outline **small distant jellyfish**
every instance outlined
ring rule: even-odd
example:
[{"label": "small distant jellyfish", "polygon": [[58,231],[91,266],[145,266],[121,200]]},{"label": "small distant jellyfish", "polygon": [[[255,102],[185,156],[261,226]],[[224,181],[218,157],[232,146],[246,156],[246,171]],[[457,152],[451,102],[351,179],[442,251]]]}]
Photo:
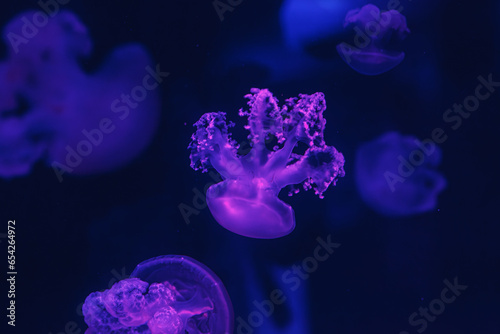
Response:
[{"label": "small distant jellyfish", "polygon": [[404,136],[396,132],[388,132],[372,141],[362,144],[357,151],[355,165],[355,173],[357,186],[360,194],[365,203],[378,213],[387,216],[407,216],[427,212],[436,208],[438,195],[446,186],[446,180],[436,169],[441,160],[441,150],[434,142],[428,139],[421,141],[412,136]]},{"label": "small distant jellyfish", "polygon": [[369,4],[359,9],[352,10],[347,13],[344,24],[344,28],[352,28],[354,46],[344,41],[337,46],[337,50],[342,59],[353,69],[358,72],[365,75],[376,75],[387,72],[402,62],[405,56],[404,52],[399,50],[399,44],[410,32],[407,26],[405,17],[399,12],[393,9],[386,11],[381,11],[375,5]]},{"label": "small distant jellyfish", "polygon": [[223,284],[217,276],[207,267],[195,260],[186,256],[169,255],[157,257],[144,261],[135,268],[130,278],[117,282],[108,290],[92,293],[86,299],[82,309],[86,323],[89,327],[85,334],[114,333],[173,334],[197,333],[202,334],[233,334],[234,318],[232,304]]},{"label": "small distant jellyfish", "polygon": [[[247,96],[249,110],[240,110],[239,115],[248,119],[245,129],[249,130],[248,142],[238,145],[227,130],[235,124],[226,122],[226,114],[222,112],[205,113],[194,125],[196,129],[189,146],[192,169],[206,171],[212,166],[221,174],[223,181],[213,185],[207,191],[207,204],[216,221],[230,231],[248,237],[269,239],[281,237],[290,233],[295,228],[295,219],[293,209],[278,198],[280,190],[289,185],[292,189],[289,194],[299,193],[299,188],[292,185],[303,183],[304,190],[314,189],[316,194],[321,198],[331,183],[335,185],[338,178],[344,176],[344,157],[332,146],[326,146],[324,139],[324,132],[326,121],[323,116],[326,105],[323,93],[317,93],[310,95],[302,94],[297,98],[288,98],[282,108],[278,107],[278,101],[269,90],[253,88]],[[302,155],[296,149],[301,142]]]},{"label": "small distant jellyfish", "polygon": [[37,160],[41,160],[51,166],[60,182],[64,173],[83,175],[107,172],[127,164],[147,146],[155,133],[159,116],[159,101],[157,88],[165,73],[153,68],[151,58],[143,46],[136,44],[124,45],[114,49],[97,71],[88,73],[82,69],[80,61],[91,54],[92,44],[87,28],[73,12],[62,11],[38,28],[30,22],[40,16],[34,10],[21,13],[4,27],[3,36],[8,52],[7,57],[0,65],[0,128],[13,127],[9,134],[0,135],[0,177],[9,178],[27,174]]}]

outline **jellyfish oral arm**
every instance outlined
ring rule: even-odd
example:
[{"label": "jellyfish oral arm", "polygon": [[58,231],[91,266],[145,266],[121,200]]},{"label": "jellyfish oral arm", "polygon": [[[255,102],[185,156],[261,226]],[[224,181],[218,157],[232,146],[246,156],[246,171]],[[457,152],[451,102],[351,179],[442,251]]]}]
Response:
[{"label": "jellyfish oral arm", "polygon": [[286,140],[283,147],[279,150],[269,153],[269,159],[263,168],[263,172],[266,174],[269,174],[276,170],[281,170],[285,169],[287,165],[290,161],[290,157],[294,148],[297,146],[298,140],[295,136]]},{"label": "jellyfish oral arm", "polygon": [[233,125],[227,125],[225,119],[225,113],[220,112],[216,113],[207,113],[195,124],[197,131],[193,134],[190,146],[191,150],[191,167],[196,170],[200,169],[204,172],[207,172],[209,167],[216,169],[224,178],[228,178],[232,176],[234,170],[242,168],[241,163],[236,154],[237,146],[235,142],[229,137],[228,131],[228,127]]},{"label": "jellyfish oral arm", "polygon": [[290,185],[297,184],[304,182],[305,189],[315,188],[315,192],[320,198],[324,198],[323,194],[332,182],[335,184],[338,177],[344,176],[343,166],[344,160],[343,156],[332,147],[325,146],[324,148],[317,148],[309,149],[304,156],[302,156],[298,162],[288,166],[276,174],[274,181],[280,188]]}]

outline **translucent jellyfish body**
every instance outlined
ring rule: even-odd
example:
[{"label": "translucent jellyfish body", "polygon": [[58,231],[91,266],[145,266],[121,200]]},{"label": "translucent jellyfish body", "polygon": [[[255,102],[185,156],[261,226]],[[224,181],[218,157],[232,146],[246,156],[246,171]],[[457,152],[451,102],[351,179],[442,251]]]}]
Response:
[{"label": "translucent jellyfish body", "polygon": [[435,208],[437,204],[437,196],[446,187],[446,180],[436,169],[441,160],[441,149],[430,139],[421,141],[411,136],[404,136],[396,132],[388,132],[377,138],[360,146],[357,151],[355,166],[356,183],[360,194],[365,203],[381,214],[389,216],[406,216],[426,212]]},{"label": "translucent jellyfish body", "polygon": [[[155,131],[159,114],[158,93],[154,90],[162,79],[155,69],[148,54],[142,46],[135,44],[117,47],[98,70],[92,73],[85,72],[80,65],[81,59],[90,55],[92,44],[86,28],[72,12],[62,11],[41,25],[39,12],[28,11],[22,13],[6,25],[3,36],[8,48],[8,57],[0,66],[0,88],[2,92],[0,99],[0,127],[13,126],[12,133],[0,137],[0,177],[10,177],[26,174],[37,160],[42,159],[53,167],[59,179],[64,173],[89,174],[110,171],[131,161],[150,141]],[[13,152],[21,145],[23,154]],[[6,141],[16,135],[15,141]]]},{"label": "translucent jellyfish body", "polygon": [[[195,123],[196,131],[189,146],[191,150],[191,167],[206,172],[209,167],[214,167],[225,180],[210,187],[207,192],[207,204],[216,221],[229,230],[244,236],[258,238],[277,238],[288,234],[296,227],[293,209],[277,197],[283,187],[302,183],[305,190],[314,188],[317,195],[321,197],[331,183],[335,185],[337,178],[344,176],[344,156],[333,147],[326,145],[323,136],[326,120],[322,117],[327,104],[322,93],[307,95],[303,94],[296,98],[287,99],[283,107],[278,107],[278,100],[266,89],[253,88],[248,96],[249,111],[240,110],[240,116],[248,117],[248,125],[244,127],[251,132],[247,142],[240,146],[232,139],[228,129],[233,123],[226,124],[226,114],[222,112],[206,113]],[[300,142],[306,149],[301,155],[293,151]],[[300,191],[296,188],[291,190],[290,195]],[[244,147],[249,148],[247,152],[242,152]],[[241,154],[236,153],[239,148]]]},{"label": "translucent jellyfish body", "polygon": [[234,318],[231,302],[223,284],[217,276],[207,267],[195,260],[186,256],[169,255],[150,259],[139,264],[132,273],[131,278],[123,280],[115,284],[108,290],[93,293],[88,296],[83,306],[83,313],[89,328],[86,333],[133,333],[156,334],[232,334]]},{"label": "translucent jellyfish body", "polygon": [[410,32],[406,24],[406,18],[399,12],[393,9],[385,11],[381,11],[375,5],[369,4],[361,8],[349,11],[345,18],[344,27],[352,30],[352,42],[342,42],[337,46],[337,50],[342,59],[352,68],[359,73],[367,75],[377,75],[388,71],[402,62],[405,56],[404,52],[399,50],[399,44]]}]

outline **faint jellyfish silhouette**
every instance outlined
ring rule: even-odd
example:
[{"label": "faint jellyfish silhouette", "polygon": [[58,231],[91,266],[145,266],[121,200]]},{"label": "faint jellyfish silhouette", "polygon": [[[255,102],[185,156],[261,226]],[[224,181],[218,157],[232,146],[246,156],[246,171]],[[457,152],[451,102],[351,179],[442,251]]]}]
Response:
[{"label": "faint jellyfish silhouette", "polygon": [[352,10],[347,13],[344,24],[344,28],[353,28],[353,36],[354,46],[344,42],[341,43],[337,46],[337,50],[342,59],[352,68],[359,73],[367,75],[377,75],[388,71],[401,63],[405,56],[404,52],[399,50],[399,44],[410,32],[406,24],[406,18],[399,12],[393,9],[386,11],[380,11],[375,5],[369,4],[359,9]]},{"label": "faint jellyfish silhouette", "polygon": [[446,180],[440,173],[435,170],[441,161],[441,150],[429,139],[421,141],[412,136],[403,136],[396,132],[387,132],[381,136],[360,146],[357,151],[355,165],[355,172],[357,187],[360,194],[365,203],[378,213],[388,216],[404,216],[422,213],[432,210],[437,206],[437,196],[446,186]]},{"label": "faint jellyfish silhouette", "polygon": [[[15,121],[21,124],[27,134],[34,132],[45,136],[35,136],[38,141],[43,140],[44,147],[43,158],[46,163],[51,164],[59,179],[64,173],[89,174],[110,171],[129,162],[144,149],[151,139],[156,129],[159,110],[158,94],[154,90],[158,84],[154,69],[146,70],[151,64],[151,58],[142,46],[135,44],[121,46],[114,50],[98,71],[88,74],[80,67],[80,60],[91,53],[92,44],[86,28],[74,14],[63,10],[38,29],[34,25],[29,38],[23,38],[28,18],[35,17],[36,11],[22,13],[7,24],[3,34],[5,42],[8,46],[8,57],[3,64],[0,86],[8,97],[0,97],[0,123]],[[40,143],[28,137],[24,140],[37,148]],[[26,121],[32,118],[41,120],[41,124],[33,124]],[[33,155],[32,162],[40,158]]]},{"label": "faint jellyfish silhouette", "polygon": [[[47,144],[44,140],[49,136],[51,131],[49,125],[45,124],[44,120],[39,111],[27,114],[26,111],[31,108],[30,103],[20,95],[16,96],[14,85],[1,85],[2,91],[0,95],[0,177],[7,178],[28,174],[36,161],[40,159],[47,148]],[[7,67],[4,63],[0,63],[0,82],[6,82],[8,73]]]},{"label": "faint jellyfish silhouette", "polygon": [[109,333],[113,331],[121,333],[182,334],[186,333],[227,334],[232,334],[234,317],[231,301],[220,279],[207,267],[195,260],[186,256],[169,255],[154,258],[144,261],[137,266],[129,278],[118,282],[109,289],[102,292],[94,292],[88,296],[82,308],[85,320],[89,327],[86,333]]},{"label": "faint jellyfish silhouette", "polygon": [[280,22],[285,43],[290,50],[301,51],[305,51],[317,44],[325,42],[337,34],[341,32],[346,11],[355,6],[360,5],[364,2],[357,0],[284,0],[280,10]]},{"label": "faint jellyfish silhouette", "polygon": [[[279,108],[276,99],[269,90],[253,88],[248,96],[249,111],[240,110],[240,116],[248,117],[248,123],[245,127],[250,133],[246,147],[251,147],[245,155],[239,155],[237,151],[239,147],[227,129],[235,124],[226,122],[226,114],[222,112],[206,113],[194,125],[196,129],[189,147],[191,151],[191,168],[205,172],[210,167],[216,168],[225,181],[212,185],[207,192],[207,204],[216,221],[228,230],[248,237],[261,238],[277,238],[288,234],[296,227],[293,209],[278,198],[279,191],[286,186],[303,183],[304,190],[314,188],[316,194],[323,198],[323,193],[333,181],[334,186],[338,177],[344,177],[344,156],[333,147],[325,145],[323,134],[326,122],[323,116],[326,105],[322,92],[309,95],[302,94],[297,98],[287,99],[283,107]],[[302,154],[292,152],[300,142],[308,148]],[[294,188],[289,194],[298,193],[300,189]]]},{"label": "faint jellyfish silhouette", "polygon": [[[309,281],[302,281],[298,285],[299,278],[293,274],[289,268],[276,265],[272,265],[270,269],[271,277],[270,276],[271,285],[274,289],[269,293],[263,285],[264,278],[260,275],[256,275],[255,271],[248,266],[244,277],[248,277],[247,282],[246,289],[249,301],[253,301],[250,307],[251,311],[246,319],[238,317],[236,325],[238,333],[273,334],[307,334],[311,333],[311,323],[309,313],[309,294]],[[259,313],[263,321],[259,322],[254,321]],[[294,285],[289,283],[294,281]]]}]

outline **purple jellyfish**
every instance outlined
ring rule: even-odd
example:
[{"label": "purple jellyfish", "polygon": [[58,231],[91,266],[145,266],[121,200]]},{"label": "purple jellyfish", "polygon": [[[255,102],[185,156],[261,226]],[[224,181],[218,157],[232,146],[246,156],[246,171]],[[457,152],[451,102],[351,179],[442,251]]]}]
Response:
[{"label": "purple jellyfish", "polygon": [[[31,23],[38,18],[37,12],[29,11],[22,13],[6,25],[3,36],[8,48],[8,57],[0,66],[0,88],[2,92],[0,99],[0,129],[10,123],[16,126],[16,132],[5,137],[17,136],[12,144],[0,135],[0,177],[18,176],[29,172],[32,164],[41,158],[51,165],[61,182],[63,173],[91,174],[109,171],[128,163],[146,147],[155,132],[159,115],[158,93],[154,90],[158,85],[157,79],[163,80],[151,66],[151,58],[142,46],[135,44],[122,46],[114,50],[99,70],[94,73],[86,73],[80,66],[81,59],[90,55],[92,44],[86,28],[73,13],[63,10],[41,27]],[[11,154],[18,146],[22,146],[22,154]]]},{"label": "purple jellyfish", "polygon": [[402,41],[410,32],[406,24],[406,19],[399,11],[392,9],[385,11],[381,11],[375,5],[369,4],[359,9],[352,10],[347,13],[344,24],[344,28],[353,28],[354,32],[354,37],[353,39],[355,46],[342,42],[337,46],[337,50],[342,59],[352,68],[359,73],[367,75],[377,75],[388,71],[401,63],[405,56],[404,52],[398,50],[398,43]]},{"label": "purple jellyfish", "polygon": [[101,292],[94,292],[87,297],[83,306],[83,312],[85,320],[89,327],[86,334],[111,333],[175,334],[193,333],[206,334],[232,334],[234,318],[231,301],[224,286],[218,277],[207,267],[195,260],[186,256],[169,255],[153,258],[140,263],[135,269],[130,278],[117,282],[108,290]]},{"label": "purple jellyfish", "polygon": [[[207,190],[207,204],[217,222],[232,232],[249,237],[258,238],[277,238],[288,234],[296,227],[293,209],[278,198],[279,191],[286,186],[292,186],[289,196],[300,191],[291,185],[303,183],[304,190],[314,188],[317,195],[321,198],[331,183],[336,184],[337,178],[344,176],[344,156],[333,147],[325,144],[323,134],[326,122],[322,115],[327,106],[322,92],[309,95],[302,94],[297,98],[288,99],[282,108],[278,107],[278,101],[269,90],[253,88],[247,96],[249,111],[240,110],[240,116],[248,117],[248,124],[244,127],[251,132],[248,137],[249,143],[240,146],[232,139],[228,129],[233,123],[226,124],[226,114],[222,112],[206,113],[194,125],[196,129],[189,147],[191,151],[191,167],[196,170],[200,169],[205,173],[209,167],[215,168],[225,180],[212,186]],[[304,145],[302,154],[293,152],[300,142]],[[243,146],[250,147],[245,154],[241,152]],[[236,153],[239,148],[241,154]]]},{"label": "purple jellyfish", "polygon": [[429,139],[421,141],[411,136],[403,136],[396,132],[388,132],[376,139],[360,146],[357,150],[355,168],[356,183],[360,194],[366,204],[379,213],[388,216],[406,216],[426,212],[435,208],[437,204],[437,196],[446,186],[446,179],[435,170],[441,160],[441,150]]}]

